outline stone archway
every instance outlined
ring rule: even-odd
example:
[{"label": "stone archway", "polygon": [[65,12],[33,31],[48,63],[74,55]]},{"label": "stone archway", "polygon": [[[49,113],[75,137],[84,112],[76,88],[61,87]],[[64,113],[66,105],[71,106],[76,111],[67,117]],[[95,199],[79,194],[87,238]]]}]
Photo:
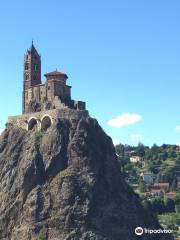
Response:
[{"label": "stone archway", "polygon": [[31,117],[28,121],[27,128],[28,131],[38,127],[38,120],[37,119],[32,117],[32,119]]},{"label": "stone archway", "polygon": [[52,123],[53,123],[52,118],[48,115],[46,115],[42,117],[41,122],[41,130],[47,130],[47,128],[51,127]]}]

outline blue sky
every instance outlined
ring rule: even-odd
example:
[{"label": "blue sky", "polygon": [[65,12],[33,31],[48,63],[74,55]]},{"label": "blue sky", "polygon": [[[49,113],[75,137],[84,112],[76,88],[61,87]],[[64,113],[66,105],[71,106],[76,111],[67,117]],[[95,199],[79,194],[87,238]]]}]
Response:
[{"label": "blue sky", "polygon": [[[68,84],[72,85],[72,98],[80,100],[85,100],[90,114],[97,119],[103,128],[115,141],[135,145],[140,141],[148,145],[168,143],[173,144],[180,142],[180,117],[180,7],[180,1],[156,0],[119,0],[103,1],[87,0],[65,1],[58,0],[44,1],[37,1],[33,0],[29,2],[20,0],[12,1],[1,1],[0,18],[1,37],[0,42],[0,71],[1,75],[0,114],[0,129],[3,129],[8,116],[21,114],[23,55],[33,39],[36,47],[42,56],[42,74],[58,68],[69,75]],[[116,119],[112,125],[112,119]]]}]

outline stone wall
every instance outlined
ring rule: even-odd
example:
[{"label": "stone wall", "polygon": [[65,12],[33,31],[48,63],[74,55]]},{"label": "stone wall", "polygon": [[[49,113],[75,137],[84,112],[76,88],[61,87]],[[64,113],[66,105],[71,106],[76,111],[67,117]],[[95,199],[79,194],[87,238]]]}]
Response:
[{"label": "stone wall", "polygon": [[12,124],[20,128],[22,128],[28,130],[28,125],[29,121],[33,118],[36,119],[40,127],[42,119],[46,116],[49,116],[52,122],[52,124],[58,120],[59,119],[78,119],[87,117],[89,115],[87,110],[75,110],[67,108],[68,109],[63,108],[65,109],[56,109],[43,111],[20,115],[18,116],[12,116],[8,117],[8,123],[11,124]]}]

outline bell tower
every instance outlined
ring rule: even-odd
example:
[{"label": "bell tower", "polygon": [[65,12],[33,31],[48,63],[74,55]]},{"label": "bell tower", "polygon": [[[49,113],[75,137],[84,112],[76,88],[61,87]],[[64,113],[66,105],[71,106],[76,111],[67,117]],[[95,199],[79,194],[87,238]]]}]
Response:
[{"label": "bell tower", "polygon": [[27,51],[27,52],[24,57],[24,80],[25,90],[26,90],[32,86],[39,84],[41,84],[41,58],[34,46],[33,41],[31,46]]},{"label": "bell tower", "polygon": [[23,114],[25,111],[25,92],[30,88],[33,86],[40,84],[41,84],[41,57],[34,46],[33,42],[33,40],[30,48],[29,48],[24,56],[24,65],[23,84]]}]

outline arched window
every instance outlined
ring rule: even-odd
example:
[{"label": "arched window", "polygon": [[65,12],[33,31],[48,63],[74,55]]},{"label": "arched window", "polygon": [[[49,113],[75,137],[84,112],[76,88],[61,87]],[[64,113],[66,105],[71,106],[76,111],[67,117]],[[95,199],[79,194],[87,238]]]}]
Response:
[{"label": "arched window", "polygon": [[37,119],[33,118],[31,118],[28,122],[28,130],[31,130],[37,127]]},{"label": "arched window", "polygon": [[34,71],[38,71],[38,65],[36,64],[34,64]]},{"label": "arched window", "polygon": [[45,116],[45,118],[44,116],[41,122],[41,130],[47,130],[47,128],[48,128],[52,125],[52,121],[50,117],[49,116]]},{"label": "arched window", "polygon": [[25,65],[25,70],[29,70],[28,69],[29,66],[27,62]]},{"label": "arched window", "polygon": [[27,81],[29,79],[29,75],[27,75],[25,77]]}]

